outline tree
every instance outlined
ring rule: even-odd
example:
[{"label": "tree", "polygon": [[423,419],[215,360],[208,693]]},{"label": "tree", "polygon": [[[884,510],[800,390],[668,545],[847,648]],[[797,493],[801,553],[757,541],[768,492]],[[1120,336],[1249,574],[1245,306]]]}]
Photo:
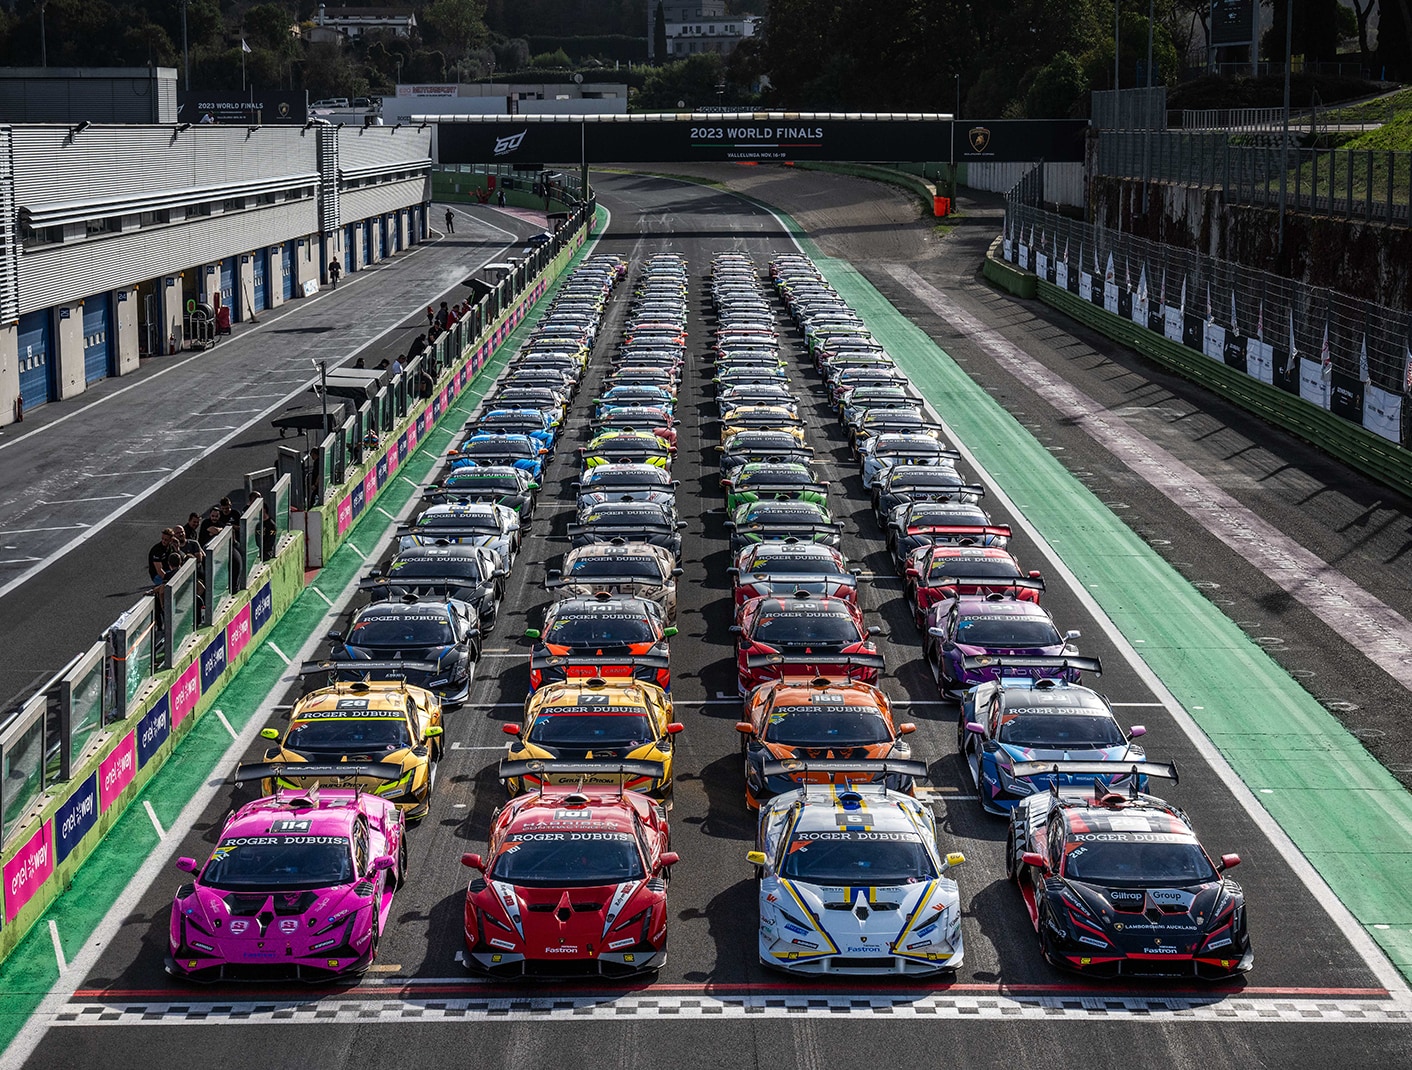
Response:
[{"label": "tree", "polygon": [[1061,51],[1047,64],[1038,70],[1029,86],[1025,99],[1026,115],[1030,118],[1059,119],[1072,117],[1085,106],[1089,82],[1078,59],[1066,51]]},{"label": "tree", "polygon": [[1371,56],[1368,39],[1369,20],[1377,0],[1366,0],[1366,3],[1361,3],[1357,0],[1352,0],[1357,26],[1357,34],[1359,43],[1360,61],[1365,68],[1371,63]]},{"label": "tree", "polygon": [[653,48],[652,53],[657,64],[663,64],[668,62],[667,47],[668,49],[664,7],[660,0],[656,6],[653,25]]},{"label": "tree", "polygon": [[723,57],[713,52],[694,54],[682,60],[665,64],[650,71],[643,86],[636,99],[636,106],[643,109],[677,110],[679,100],[687,109],[717,102],[718,86],[724,81],[725,65]]},{"label": "tree", "polygon": [[452,61],[458,61],[474,48],[478,47],[487,39],[488,33],[484,22],[485,0],[433,0],[422,12],[421,21],[424,28],[423,39],[442,50]]}]

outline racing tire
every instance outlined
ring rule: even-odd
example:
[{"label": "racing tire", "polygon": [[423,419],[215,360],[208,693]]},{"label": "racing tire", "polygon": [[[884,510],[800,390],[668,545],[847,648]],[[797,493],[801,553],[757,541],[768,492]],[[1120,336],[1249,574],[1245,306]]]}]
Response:
[{"label": "racing tire", "polygon": [[406,834],[405,830],[399,845],[398,857],[394,880],[394,890],[401,888],[406,880],[407,859],[408,855],[407,849]]},{"label": "racing tire", "polygon": [[1007,833],[1005,849],[1005,868],[1007,879],[1018,884],[1020,879],[1019,867],[1017,863],[1017,848],[1013,830]]}]

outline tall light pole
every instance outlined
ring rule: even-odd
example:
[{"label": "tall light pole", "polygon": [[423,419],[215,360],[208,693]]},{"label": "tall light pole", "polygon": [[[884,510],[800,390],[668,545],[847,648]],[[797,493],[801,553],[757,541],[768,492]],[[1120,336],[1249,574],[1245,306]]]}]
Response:
[{"label": "tall light pole", "polygon": [[1115,47],[1114,70],[1114,90],[1117,91],[1120,87],[1120,13],[1121,7],[1120,0],[1114,0],[1115,12]]},{"label": "tall light pole", "polygon": [[44,0],[41,0],[40,5],[41,55],[41,67],[47,67],[47,50],[46,27],[46,5]]},{"label": "tall light pole", "polygon": [[190,93],[190,68],[187,29],[187,14],[188,0],[182,0],[181,13],[184,69],[185,77],[185,91]]},{"label": "tall light pole", "polygon": [[1146,84],[1149,88],[1155,85],[1152,72],[1153,64],[1154,30],[1154,0],[1149,0],[1148,29],[1146,68]]},{"label": "tall light pole", "polygon": [[1287,186],[1287,151],[1289,142],[1291,61],[1292,61],[1292,12],[1293,0],[1286,0],[1286,47],[1283,92],[1283,110],[1279,202],[1279,215],[1277,233],[1277,255],[1282,256],[1285,221]]},{"label": "tall light pole", "polygon": [[956,143],[956,125],[959,120],[961,107],[960,76],[958,71],[954,76],[955,80],[955,94],[956,100],[951,127],[950,150],[950,196],[955,200],[957,183],[956,172],[955,147]]}]

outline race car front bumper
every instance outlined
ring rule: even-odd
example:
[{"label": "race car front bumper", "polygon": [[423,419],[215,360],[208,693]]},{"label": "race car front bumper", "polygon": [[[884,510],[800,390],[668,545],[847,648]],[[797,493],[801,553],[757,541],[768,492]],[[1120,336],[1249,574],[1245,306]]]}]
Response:
[{"label": "race car front bumper", "polygon": [[666,963],[666,948],[659,950],[630,950],[622,952],[605,952],[596,956],[558,959],[529,958],[521,954],[498,951],[476,951],[465,955],[465,963],[472,971],[501,979],[576,980],[596,978],[617,979],[657,971]]}]

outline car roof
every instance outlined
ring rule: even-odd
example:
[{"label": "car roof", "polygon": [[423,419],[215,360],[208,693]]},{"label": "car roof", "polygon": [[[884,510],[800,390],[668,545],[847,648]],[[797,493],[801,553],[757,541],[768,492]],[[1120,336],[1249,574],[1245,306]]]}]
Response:
[{"label": "car roof", "polygon": [[1132,842],[1135,836],[1150,835],[1164,835],[1180,837],[1195,842],[1195,834],[1191,827],[1175,810],[1159,800],[1144,796],[1136,801],[1126,800],[1114,806],[1099,806],[1091,802],[1066,802],[1061,806],[1065,824],[1071,836],[1091,835],[1098,839]]},{"label": "car roof", "polygon": [[594,678],[590,679],[573,679],[546,684],[534,692],[529,709],[535,712],[554,713],[601,713],[604,709],[602,704],[585,704],[585,695],[600,702],[606,698],[608,708],[620,712],[646,711],[649,707],[649,686],[638,681],[622,678],[608,680]]},{"label": "car roof", "polygon": [[639,597],[616,595],[604,598],[591,595],[566,598],[552,604],[547,612],[552,617],[571,615],[585,616],[592,615],[619,614],[638,615],[655,620],[660,619],[660,608],[655,607],[647,600]]},{"label": "car roof", "polygon": [[1047,680],[1050,686],[1008,690],[1002,689],[995,692],[1007,715],[1017,715],[1021,713],[1039,713],[1090,714],[1106,716],[1112,716],[1112,711],[1101,696],[1087,687]]},{"label": "car roof", "polygon": [[395,711],[405,714],[409,696],[407,690],[400,681],[371,681],[321,689],[305,696],[297,702],[291,715],[291,720],[304,719],[311,713],[325,713],[336,712],[355,717],[362,713]]},{"label": "car roof", "polygon": [[805,682],[787,677],[770,685],[771,691],[768,697],[771,707],[806,706],[823,710],[841,707],[874,709],[880,712],[885,696],[877,687],[862,682],[819,677]]},{"label": "car roof", "polygon": [[634,807],[630,798],[624,798],[617,787],[607,788],[585,785],[555,787],[545,786],[539,792],[523,795],[509,804],[512,814],[506,833],[507,840],[526,833],[602,831],[606,830],[632,833]]},{"label": "car roof", "polygon": [[978,594],[974,595],[962,595],[957,598],[958,612],[963,617],[976,617],[989,616],[1022,617],[1052,621],[1048,612],[1036,603],[1006,595]]},{"label": "car roof", "polygon": [[[381,601],[371,603],[354,611],[353,624],[376,619],[424,619],[444,621],[449,617],[447,603],[439,601],[424,601],[410,602]],[[356,663],[349,663],[349,668],[356,669]]]},{"label": "car roof", "polygon": [[[323,790],[312,800],[308,791],[285,791],[253,801],[240,809],[221,832],[221,841],[248,836],[336,836],[342,839],[349,838],[355,821],[360,812],[357,793],[350,791],[337,791]],[[297,827],[276,832],[282,822],[296,823]]]}]

